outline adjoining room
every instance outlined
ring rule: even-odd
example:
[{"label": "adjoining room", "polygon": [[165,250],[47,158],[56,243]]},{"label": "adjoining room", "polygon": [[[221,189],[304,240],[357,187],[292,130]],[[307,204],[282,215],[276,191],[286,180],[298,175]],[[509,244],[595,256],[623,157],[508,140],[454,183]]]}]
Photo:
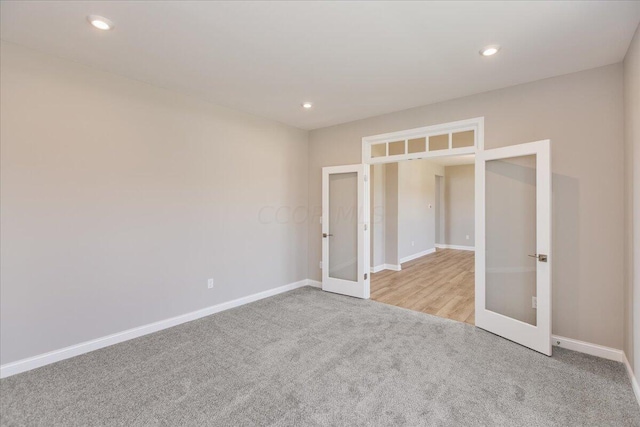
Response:
[{"label": "adjoining room", "polygon": [[461,156],[449,156],[374,165],[371,169],[371,228],[372,232],[371,247],[371,299],[378,301],[459,321],[474,324],[474,274],[475,270],[474,251],[474,155]]}]

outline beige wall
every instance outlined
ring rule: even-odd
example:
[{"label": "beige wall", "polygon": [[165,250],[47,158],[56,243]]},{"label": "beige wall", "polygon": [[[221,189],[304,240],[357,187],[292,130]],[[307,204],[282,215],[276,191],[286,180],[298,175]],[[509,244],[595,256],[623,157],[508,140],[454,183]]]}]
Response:
[{"label": "beige wall", "polygon": [[445,244],[445,214],[446,216],[445,207],[445,177],[439,174],[436,178],[436,209],[435,213],[436,231],[436,235],[435,244]]},{"label": "beige wall", "polygon": [[384,217],[385,229],[385,264],[399,265],[398,242],[398,183],[399,169],[397,163],[385,164],[385,213]]},{"label": "beige wall", "polygon": [[371,196],[370,200],[371,204],[371,221],[371,237],[370,241],[371,267],[379,266],[385,263],[385,170],[385,164],[377,164],[370,167],[371,182],[370,186]]},{"label": "beige wall", "polygon": [[436,203],[435,190],[435,175],[444,175],[444,167],[426,160],[412,160],[398,163],[399,172],[398,181],[398,255],[400,260],[424,251],[435,248],[435,207]]},{"label": "beige wall", "polygon": [[[553,333],[560,335],[616,348],[623,348],[623,172],[623,84],[622,63],[608,66],[390,114],[309,132],[309,200],[311,209],[318,210],[321,203],[321,170],[322,166],[361,163],[361,137],[481,116],[485,116],[485,144],[487,149],[549,138],[552,142],[554,249],[553,296]],[[309,277],[318,280],[321,273],[317,266],[321,256],[320,225],[312,220],[309,224]]]},{"label": "beige wall", "polygon": [[371,250],[372,255],[371,266],[376,267],[386,264],[399,265],[402,259],[435,247],[435,179],[437,174],[444,175],[444,167],[426,160],[416,160],[397,163],[373,165],[371,169],[372,214],[371,218],[373,239]]},{"label": "beige wall", "polygon": [[474,212],[475,176],[474,178],[475,169],[474,165],[459,165],[445,167],[445,236],[444,243],[450,245],[468,246],[475,247],[475,219]]},{"label": "beige wall", "polygon": [[635,34],[624,61],[624,101],[625,123],[625,228],[625,297],[624,348],[628,359],[636,371],[640,365],[640,26]]},{"label": "beige wall", "polygon": [[[243,113],[215,106],[175,93],[4,43],[1,48],[1,278],[1,364],[11,362],[290,283],[307,278],[307,132]],[[207,290],[207,278],[215,278],[215,290]],[[292,221],[289,209],[301,207]]]}]

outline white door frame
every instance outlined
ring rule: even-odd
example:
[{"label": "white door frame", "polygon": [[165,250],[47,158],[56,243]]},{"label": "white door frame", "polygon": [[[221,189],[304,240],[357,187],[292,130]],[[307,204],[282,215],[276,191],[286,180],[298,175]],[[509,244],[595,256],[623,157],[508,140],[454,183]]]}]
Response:
[{"label": "white door frame", "polygon": [[[322,269],[322,290],[365,299],[370,298],[370,274],[369,270],[370,256],[370,239],[369,226],[370,218],[369,195],[369,164],[357,164],[328,167],[324,167],[322,171],[322,258],[323,262]],[[329,191],[329,175],[342,173],[357,173],[357,199],[358,212],[356,212],[357,218],[357,281],[352,281],[329,277],[329,241],[331,232],[329,228],[330,220]]]},{"label": "white door frame", "polygon": [[[494,331],[498,334],[551,356],[551,326],[552,322],[551,305],[551,208],[550,197],[543,201],[540,192],[548,191],[551,195],[550,140],[515,145],[493,150],[484,150],[484,117],[477,118],[394,132],[362,138],[362,162],[367,165],[400,162],[398,161],[471,154],[475,155],[476,187],[476,218],[475,283],[476,317],[481,306],[484,314],[485,294],[485,279],[484,275],[485,259],[485,218],[484,203],[479,207],[479,194],[485,195],[484,179],[480,184],[477,179],[479,167],[484,168],[484,162],[492,158],[537,154],[537,218],[547,218],[549,232],[544,234],[538,226],[537,237],[537,253],[548,254],[548,263],[537,262],[537,296],[538,300],[537,323],[538,336],[534,339],[530,330],[524,342],[512,334],[515,330],[526,329],[512,326],[499,326],[495,323],[505,320],[494,316],[502,316],[496,313],[488,316],[489,320],[484,325],[486,329]],[[475,130],[474,147],[454,148],[452,144],[452,133],[461,132],[471,129]],[[449,133],[449,148],[443,150],[429,151],[429,136],[440,135]],[[426,148],[423,152],[409,153],[409,139],[426,137]],[[402,141],[406,144],[404,154],[390,156],[389,143]],[[386,144],[386,153],[378,157],[374,156],[372,145]],[[370,255],[367,251],[365,265],[370,266]],[[488,318],[481,314],[480,325]],[[549,285],[545,287],[540,284],[547,279]],[[545,337],[545,343],[540,342],[542,333]],[[546,144],[546,149],[539,148]],[[477,267],[482,262],[482,269]],[[367,228],[366,235],[371,232]],[[476,326],[480,327],[476,318]]]}]

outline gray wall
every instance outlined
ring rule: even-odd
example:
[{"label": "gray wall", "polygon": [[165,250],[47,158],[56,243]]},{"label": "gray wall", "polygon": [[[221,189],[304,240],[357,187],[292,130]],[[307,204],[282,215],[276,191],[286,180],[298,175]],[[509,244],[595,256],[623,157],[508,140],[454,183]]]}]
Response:
[{"label": "gray wall", "polygon": [[435,184],[437,174],[444,175],[444,167],[426,160],[414,160],[405,162],[375,165],[371,167],[372,216],[371,217],[373,242],[371,248],[372,257],[370,266],[374,267],[386,264],[399,265],[402,259],[435,247],[435,207],[436,203]]},{"label": "gray wall", "polygon": [[[4,43],[1,47],[1,241],[1,364],[7,363],[301,280],[307,278],[307,132],[257,117],[205,103],[192,98]],[[215,278],[215,289],[207,290],[207,278]]]},{"label": "gray wall", "polygon": [[[610,347],[623,348],[623,255],[624,249],[623,170],[623,64],[612,65],[390,114],[309,132],[309,200],[311,208],[317,210],[321,204],[321,166],[361,163],[361,137],[481,116],[485,116],[485,144],[487,149],[550,138],[552,142],[554,250],[553,295],[553,333]],[[321,277],[317,262],[321,259],[320,225],[312,220],[309,224],[309,278],[317,280]]]},{"label": "gray wall", "polygon": [[[445,167],[445,236],[444,243],[451,245],[468,246],[475,247],[475,218],[474,214],[475,186],[475,169],[474,165],[459,165]],[[469,235],[469,239],[465,238]]]},{"label": "gray wall", "polygon": [[435,176],[444,174],[444,167],[426,160],[412,160],[398,163],[398,251],[400,260],[424,251],[435,248],[435,207],[436,203]]},{"label": "gray wall", "polygon": [[435,244],[445,244],[445,214],[446,216],[445,207],[445,177],[440,175],[436,176],[436,187],[435,196],[436,200],[435,213],[436,231],[436,235]]},{"label": "gray wall", "polygon": [[385,164],[379,164],[377,165],[372,165],[370,169],[371,181],[370,187],[371,195],[371,221],[371,240],[370,238],[371,267],[379,266],[385,263],[385,169]]},{"label": "gray wall", "polygon": [[628,359],[634,368],[637,376],[637,371],[640,366],[640,26],[636,32],[624,61],[625,158],[625,226],[627,231],[625,235],[625,297],[624,348]]},{"label": "gray wall", "polygon": [[385,164],[385,213],[384,217],[385,229],[385,264],[399,265],[398,244],[398,180],[399,172],[397,163]]}]

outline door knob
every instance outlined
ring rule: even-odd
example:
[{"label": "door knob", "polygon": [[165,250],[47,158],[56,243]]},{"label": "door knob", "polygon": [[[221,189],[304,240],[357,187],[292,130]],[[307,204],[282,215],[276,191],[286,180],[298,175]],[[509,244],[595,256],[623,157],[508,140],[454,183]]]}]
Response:
[{"label": "door knob", "polygon": [[327,238],[328,237],[333,236],[333,234],[331,234],[323,233],[323,238]]},{"label": "door knob", "polygon": [[547,255],[545,254],[535,254],[533,255],[529,255],[527,256],[536,258],[541,262],[547,262]]}]

